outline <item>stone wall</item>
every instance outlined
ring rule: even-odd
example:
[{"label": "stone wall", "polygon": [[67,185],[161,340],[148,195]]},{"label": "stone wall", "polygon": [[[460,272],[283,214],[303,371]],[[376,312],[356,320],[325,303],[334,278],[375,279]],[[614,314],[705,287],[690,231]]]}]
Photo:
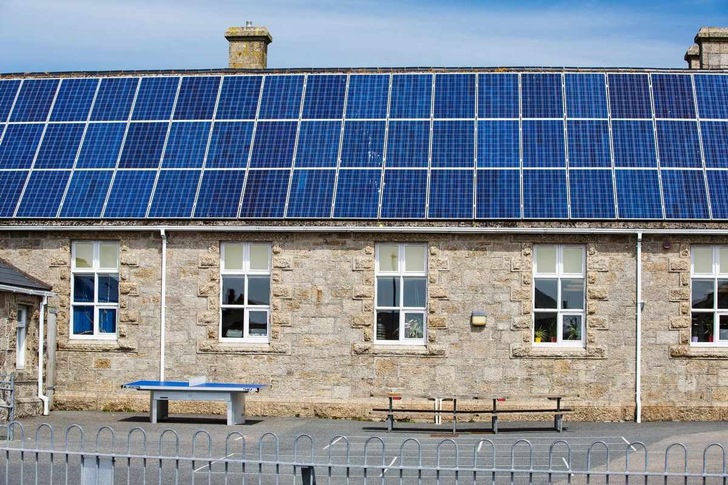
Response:
[{"label": "stone wall", "polygon": [[[168,232],[166,315],[166,379],[183,379],[204,374],[211,380],[267,383],[270,387],[248,401],[250,414],[374,418],[371,407],[382,402],[369,396],[396,387],[412,394],[451,393],[455,394],[498,393],[523,395],[549,393],[570,394],[579,419],[616,420],[633,418],[635,409],[636,243],[635,236],[490,234],[472,235],[334,233],[246,233]],[[112,343],[69,340],[69,291],[71,234],[50,233],[41,240],[19,236],[0,237],[1,254],[20,268],[54,286],[59,328],[55,404],[60,409],[146,410],[148,395],[118,388],[124,382],[158,377],[160,360],[161,240],[158,233],[101,233],[83,237],[119,240],[121,251],[120,339]],[[689,299],[690,243],[716,243],[709,238],[675,239],[667,250],[662,237],[646,237],[643,246],[643,419],[727,418],[728,349],[696,349],[689,346]],[[583,244],[586,249],[587,281],[587,342],[585,348],[545,348],[531,345],[533,246],[537,244]],[[428,343],[419,347],[374,345],[374,249],[379,242],[420,242],[428,245]],[[220,243],[226,241],[266,241],[272,244],[272,324],[270,344],[245,345],[219,342]],[[221,408],[206,404],[175,403],[172,409],[207,412]],[[487,326],[471,327],[469,319],[473,309],[487,312]]]}]

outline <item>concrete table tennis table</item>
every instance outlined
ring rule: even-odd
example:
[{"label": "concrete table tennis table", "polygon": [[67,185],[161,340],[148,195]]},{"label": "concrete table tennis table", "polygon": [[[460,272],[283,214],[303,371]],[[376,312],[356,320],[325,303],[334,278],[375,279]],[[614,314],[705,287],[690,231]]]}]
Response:
[{"label": "concrete table tennis table", "polygon": [[227,425],[245,424],[245,395],[251,392],[257,392],[267,385],[259,384],[246,384],[207,382],[197,384],[181,381],[163,381],[141,380],[124,384],[120,387],[150,392],[150,422],[155,423],[168,417],[168,401],[173,400],[200,401],[222,401],[227,403]]}]

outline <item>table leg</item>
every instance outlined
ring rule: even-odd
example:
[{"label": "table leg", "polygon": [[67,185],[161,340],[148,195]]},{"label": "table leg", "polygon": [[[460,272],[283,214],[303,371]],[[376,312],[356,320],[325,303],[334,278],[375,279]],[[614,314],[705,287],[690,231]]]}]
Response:
[{"label": "table leg", "polygon": [[559,432],[563,431],[562,430],[562,416],[560,412],[561,411],[560,402],[561,397],[556,397],[556,410],[557,412],[554,417],[554,428]]},{"label": "table leg", "polygon": [[389,401],[389,412],[387,418],[387,432],[391,432],[393,429],[393,398],[394,397],[390,396],[388,397]]},{"label": "table leg", "polygon": [[150,392],[150,423],[156,423],[160,420],[168,419],[168,399],[158,399],[154,391]]},{"label": "table leg", "polygon": [[442,411],[442,406],[443,400],[444,399],[440,398],[435,397],[437,398],[433,398],[434,402],[434,411],[435,409],[434,417],[434,421],[437,425],[441,424],[441,413],[437,411]]},{"label": "table leg", "polygon": [[457,399],[453,397],[453,419],[452,417],[453,425],[453,434],[456,434],[457,424]]},{"label": "table leg", "polygon": [[492,401],[492,429],[494,434],[498,434],[498,423],[497,404],[497,400],[495,397]]},{"label": "table leg", "polygon": [[245,393],[241,392],[232,392],[230,396],[230,400],[228,404],[227,415],[227,425],[240,424],[245,424]]}]

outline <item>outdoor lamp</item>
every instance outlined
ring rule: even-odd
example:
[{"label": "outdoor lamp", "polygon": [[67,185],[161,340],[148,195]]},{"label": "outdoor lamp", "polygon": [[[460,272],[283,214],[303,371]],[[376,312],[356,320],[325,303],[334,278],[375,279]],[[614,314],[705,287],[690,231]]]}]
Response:
[{"label": "outdoor lamp", "polygon": [[471,314],[470,322],[472,326],[486,326],[486,315],[485,311],[479,310],[474,310]]}]

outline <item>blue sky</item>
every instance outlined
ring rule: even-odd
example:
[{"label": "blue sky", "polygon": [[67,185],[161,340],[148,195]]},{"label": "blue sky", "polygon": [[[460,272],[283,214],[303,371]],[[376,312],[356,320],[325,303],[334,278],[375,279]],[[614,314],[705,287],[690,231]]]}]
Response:
[{"label": "blue sky", "polygon": [[248,21],[268,27],[274,39],[269,48],[269,68],[304,67],[473,66],[489,67],[508,66],[685,67],[683,56],[700,26],[728,26],[728,0],[594,1],[576,2],[459,0],[0,0],[0,72],[215,68],[227,66],[227,42],[222,35],[227,27]]}]

